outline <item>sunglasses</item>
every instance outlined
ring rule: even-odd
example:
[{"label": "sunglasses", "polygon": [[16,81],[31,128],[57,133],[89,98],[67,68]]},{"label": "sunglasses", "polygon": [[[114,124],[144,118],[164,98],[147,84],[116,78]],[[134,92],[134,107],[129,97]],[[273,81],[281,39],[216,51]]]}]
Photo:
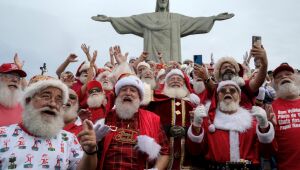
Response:
[{"label": "sunglasses", "polygon": [[230,88],[221,88],[220,91],[221,93],[225,94],[229,92],[231,94],[233,94],[237,92],[237,89],[233,87],[228,87]]},{"label": "sunglasses", "polygon": [[90,94],[101,92],[102,91],[98,88],[94,88],[90,90],[87,92]]},{"label": "sunglasses", "polygon": [[73,100],[77,100],[77,96],[73,94],[69,94],[69,99]]}]

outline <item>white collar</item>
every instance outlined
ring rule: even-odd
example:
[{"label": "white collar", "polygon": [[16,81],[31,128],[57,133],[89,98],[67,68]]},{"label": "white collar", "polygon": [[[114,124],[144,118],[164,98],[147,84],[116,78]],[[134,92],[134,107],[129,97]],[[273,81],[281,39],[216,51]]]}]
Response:
[{"label": "white collar", "polygon": [[236,113],[230,114],[226,114],[222,112],[218,109],[216,109],[216,113],[214,121],[213,125],[214,124],[216,128],[216,129],[227,130],[231,130],[240,132],[244,132],[252,126],[252,117],[251,113],[247,110],[243,108],[239,107],[238,111]]}]

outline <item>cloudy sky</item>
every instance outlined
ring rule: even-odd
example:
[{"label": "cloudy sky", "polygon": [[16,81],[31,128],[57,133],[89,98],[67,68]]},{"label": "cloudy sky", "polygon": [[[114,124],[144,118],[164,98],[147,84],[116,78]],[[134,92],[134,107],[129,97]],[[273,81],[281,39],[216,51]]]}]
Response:
[{"label": "cloudy sky", "polygon": [[[129,16],[142,13],[154,12],[156,0],[41,0],[0,0],[0,63],[11,62],[16,51],[25,63],[24,69],[29,73],[29,77],[40,73],[39,67],[45,62],[47,63],[49,72],[47,74],[53,76],[58,65],[63,62],[70,52],[79,55],[79,62],[86,59],[80,48],[82,42],[90,45],[92,50],[98,50],[98,55],[97,64],[101,67],[108,58],[108,48],[113,45],[119,44],[124,52],[128,51],[130,56],[138,56],[141,52],[143,48],[143,39],[132,35],[121,35],[115,32],[110,23],[106,23],[96,22],[90,19],[91,16],[99,14],[115,17]],[[269,69],[273,69],[282,62],[288,62],[294,67],[299,67],[300,63],[300,13],[295,11],[300,10],[300,4],[299,0],[288,0],[284,1],[278,0],[205,0],[170,0],[170,12],[178,13],[192,17],[217,15],[218,13],[225,12],[235,13],[235,17],[229,20],[220,22],[216,22],[210,33],[206,34],[189,36],[182,39],[182,59],[191,59],[194,54],[204,54],[204,62],[210,62],[209,56],[212,52],[216,60],[223,56],[229,55],[235,57],[238,61],[242,61],[242,56],[251,48],[251,35],[262,35],[262,41],[268,55],[269,61]],[[80,62],[69,65],[68,70],[75,71]]]}]

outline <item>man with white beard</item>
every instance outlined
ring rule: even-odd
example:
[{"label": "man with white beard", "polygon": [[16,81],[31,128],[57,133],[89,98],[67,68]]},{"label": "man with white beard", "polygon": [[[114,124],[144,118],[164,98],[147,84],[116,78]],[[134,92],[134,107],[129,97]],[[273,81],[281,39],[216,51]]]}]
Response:
[{"label": "man with white beard", "polygon": [[63,107],[64,113],[64,124],[65,124],[63,129],[76,135],[80,132],[82,131],[82,122],[78,115],[78,107],[79,109],[78,99],[77,95],[75,91],[69,88],[69,97],[68,101]]},{"label": "man with white beard", "polygon": [[[167,136],[170,140],[171,154],[170,162],[167,169],[172,169],[176,170],[179,169],[186,168],[191,165],[188,153],[185,150],[185,143],[186,131],[190,124],[190,116],[189,112],[194,110],[195,107],[200,104],[200,100],[198,96],[192,93],[191,94],[192,90],[190,86],[189,79],[181,70],[177,69],[173,69],[166,75],[164,87],[162,93],[154,93],[154,101],[150,102],[147,109],[155,113],[160,116],[163,127]],[[197,162],[196,160],[191,161],[193,162]]]},{"label": "man with white beard", "polygon": [[21,121],[22,117],[22,107],[19,101],[19,100],[22,96],[21,78],[26,77],[26,73],[22,70],[18,68],[16,64],[12,63],[5,63],[0,66],[0,119],[0,126],[5,126],[17,123]]},{"label": "man with white beard", "polygon": [[99,163],[100,169],[129,169],[142,170],[150,168],[159,169],[164,169],[168,163],[169,147],[167,139],[163,131],[160,126],[160,118],[152,112],[140,109],[140,104],[144,96],[144,86],[140,79],[133,75],[121,78],[116,84],[115,87],[116,98],[115,105],[115,109],[108,113],[104,123],[107,125],[99,125],[95,128],[97,140],[102,142],[101,145],[102,150]]},{"label": "man with white beard", "polygon": [[300,95],[299,86],[300,88],[299,80],[300,82],[299,76],[295,72],[293,68],[286,63],[284,63],[279,66],[273,71],[273,83],[277,98],[273,101],[272,106],[278,123],[275,128],[276,134],[275,138],[278,145],[278,150],[276,154],[278,166],[278,169],[288,170],[289,169],[300,169],[300,164],[299,160],[300,154],[300,143],[299,145],[300,137],[300,114],[300,100],[299,93]]},{"label": "man with white beard", "polygon": [[241,97],[241,89],[234,81],[229,80],[225,81],[221,81],[218,86],[217,90],[218,102],[216,111],[209,112],[208,115],[204,106],[200,106],[194,111],[193,122],[188,131],[188,144],[187,144],[189,151],[196,155],[199,154],[205,155],[206,162],[208,163],[206,169],[242,169],[246,168],[253,169],[260,169],[260,159],[259,154],[263,152],[262,148],[268,148],[272,147],[272,143],[275,135],[274,128],[271,122],[267,121],[267,114],[262,108],[254,106],[251,111],[242,108],[239,104]]},{"label": "man with white beard", "polygon": [[140,76],[141,81],[150,85],[151,89],[151,90],[155,90],[156,88],[156,82],[155,78],[154,73],[151,69],[147,68],[143,70]]},{"label": "man with white beard", "polygon": [[100,82],[104,91],[107,92],[109,92],[113,90],[113,86],[114,86],[112,82],[110,81],[109,76],[111,72],[109,71],[104,71],[100,73],[99,73],[97,77],[96,76],[96,80]]},{"label": "man with white beard", "polygon": [[45,168],[50,169],[95,169],[97,162],[97,151],[96,138],[92,123],[87,120],[83,122],[83,131],[77,135],[80,140],[80,145],[76,136],[66,131],[62,130],[64,123],[62,106],[68,101],[68,87],[60,81],[55,79],[50,79],[48,80],[42,80],[32,84],[25,89],[24,97],[22,99],[23,106],[24,108],[22,122],[8,126],[0,127],[1,136],[0,141],[2,147],[1,149],[0,156],[3,169],[24,169],[26,168],[41,169]]},{"label": "man with white beard", "polygon": [[97,80],[93,80],[89,82],[88,82],[87,86],[88,100],[87,98],[88,109],[91,113],[91,117],[90,120],[94,123],[98,122],[97,121],[106,117],[106,112],[113,106],[108,106],[107,103],[107,101],[105,93],[103,90],[101,85],[100,82],[96,81]]}]

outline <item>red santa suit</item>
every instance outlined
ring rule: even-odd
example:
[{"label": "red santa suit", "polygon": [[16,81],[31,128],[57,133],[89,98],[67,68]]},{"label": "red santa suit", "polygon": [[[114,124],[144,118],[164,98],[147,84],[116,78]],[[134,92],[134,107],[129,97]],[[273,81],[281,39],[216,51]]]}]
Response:
[{"label": "red santa suit", "polygon": [[300,169],[300,165],[299,161],[300,155],[300,143],[299,145],[300,137],[300,99],[294,100],[286,100],[279,98],[272,102],[273,110],[276,116],[277,122],[275,129],[276,134],[275,136],[276,142],[278,146],[278,150],[276,154],[278,166],[278,169],[282,170],[296,170]]},{"label": "red santa suit", "polygon": [[[160,118],[166,134],[170,141],[171,148],[175,149],[174,150],[172,154],[171,152],[172,161],[173,159],[173,165],[169,168],[174,169],[180,169],[181,166],[188,166],[189,162],[183,161],[183,154],[185,149],[183,144],[182,146],[181,143],[185,141],[185,135],[180,137],[174,137],[170,132],[171,127],[174,126],[179,126],[186,130],[190,125],[190,116],[189,111],[192,111],[194,107],[188,100],[188,98],[181,99],[173,98],[169,98],[168,96],[161,94],[155,94],[154,97],[154,101],[150,102],[150,103],[147,108],[147,110],[149,110],[157,114]],[[189,154],[187,153],[185,152],[185,154]]]},{"label": "red santa suit", "polygon": [[194,135],[195,131],[190,127],[188,131],[188,136],[189,138],[187,146],[189,151],[196,155],[199,154],[205,154],[205,159],[209,162],[207,168],[213,169],[217,166],[226,168],[226,163],[231,162],[239,162],[244,161],[249,163],[248,167],[253,168],[259,167],[259,155],[261,151],[262,147],[266,147],[272,146],[272,142],[274,138],[274,129],[273,125],[269,122],[270,127],[268,133],[262,133],[258,130],[258,126],[255,119],[254,119],[249,111],[240,107],[236,113],[232,114],[226,114],[216,109],[215,116],[213,124],[215,127],[215,131],[210,129],[210,125],[208,118],[203,120],[202,129],[202,133],[198,136]]},{"label": "red santa suit", "polygon": [[[149,152],[158,151],[160,155],[169,155],[169,148],[168,141],[163,131],[160,126],[160,118],[153,113],[145,110],[139,109],[138,113],[136,113],[132,119],[128,120],[123,120],[118,118],[114,109],[107,115],[106,120],[106,124],[117,131],[112,131],[108,134],[107,134],[103,140],[102,146],[98,147],[102,149],[100,161],[98,167],[100,169],[111,169],[109,170],[119,169],[123,170],[132,169],[143,170],[151,167],[151,162],[147,156],[153,154]],[[147,136],[146,138],[154,139],[154,145],[150,148],[154,151],[145,151],[145,153],[141,152],[135,148],[136,146],[140,146],[137,141],[137,136]],[[161,150],[157,150],[158,147],[161,147]]]}]

